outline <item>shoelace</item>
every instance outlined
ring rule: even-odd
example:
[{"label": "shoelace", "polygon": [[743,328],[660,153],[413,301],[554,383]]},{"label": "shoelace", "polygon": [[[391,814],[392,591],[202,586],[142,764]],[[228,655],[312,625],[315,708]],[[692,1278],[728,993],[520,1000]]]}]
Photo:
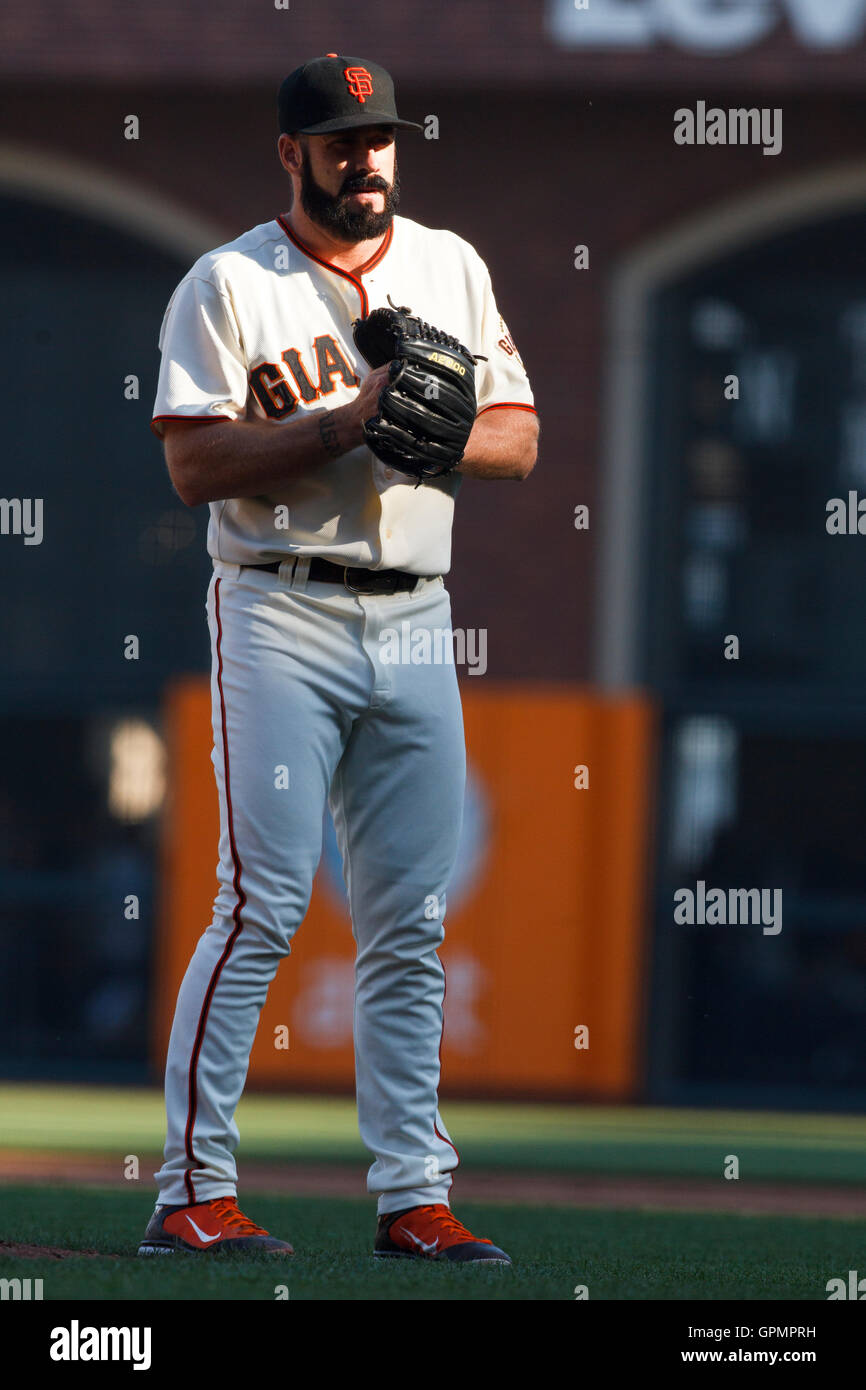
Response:
[{"label": "shoelace", "polygon": [[240,1235],[267,1235],[267,1231],[254,1223],[238,1209],[236,1199],[227,1197],[216,1199],[209,1203],[211,1209],[224,1225],[233,1229]]},{"label": "shoelace", "polygon": [[422,1211],[436,1213],[437,1225],[444,1227],[444,1234],[458,1237],[463,1240],[492,1244],[489,1239],[476,1237],[454,1215],[450,1208],[444,1207],[431,1206],[422,1208]]}]

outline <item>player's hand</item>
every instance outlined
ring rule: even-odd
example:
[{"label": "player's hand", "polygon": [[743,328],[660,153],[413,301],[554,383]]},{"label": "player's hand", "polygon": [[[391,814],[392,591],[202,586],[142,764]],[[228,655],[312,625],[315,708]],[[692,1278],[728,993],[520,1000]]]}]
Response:
[{"label": "player's hand", "polygon": [[347,421],[354,437],[352,448],[364,442],[363,423],[377,414],[379,396],[388,382],[391,364],[387,363],[375,369],[364,379],[360,386],[357,397],[344,408],[347,413]]}]

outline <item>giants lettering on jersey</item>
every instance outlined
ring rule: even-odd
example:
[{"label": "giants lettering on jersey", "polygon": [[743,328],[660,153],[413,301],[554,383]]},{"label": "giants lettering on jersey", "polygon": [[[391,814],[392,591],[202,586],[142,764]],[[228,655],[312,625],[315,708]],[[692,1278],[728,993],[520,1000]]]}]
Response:
[{"label": "giants lettering on jersey", "polygon": [[335,378],[340,377],[346,386],[359,386],[360,379],[349,364],[333,336],[323,333],[316,337],[313,344],[318,381],[315,385],[305,367],[299,349],[291,347],[281,352],[281,360],[286,366],[297,389],[297,394],[292,390],[286,375],[278,362],[262,362],[250,373],[249,387],[265,414],[273,420],[293,414],[301,400],[308,404],[336,390],[337,384]]},{"label": "giants lettering on jersey", "polygon": [[514,341],[501,314],[499,317],[499,325],[501,336],[497,344],[508,356],[513,356],[523,367],[523,363]]},{"label": "giants lettering on jersey", "polygon": [[[392,232],[366,267],[351,273],[320,258],[301,243],[280,218],[264,222],[196,260],[172,296],[159,337],[162,359],[152,421],[155,434],[162,435],[163,422],[175,418],[242,422],[248,415],[287,427],[304,416],[353,400],[370,368],[356,352],[351,326],[359,314],[391,302],[403,303],[480,354],[476,378],[477,408],[534,408],[531,388],[497,304],[487,266],[471,245],[449,231],[428,228],[397,215]],[[302,475],[275,482],[265,495],[211,501],[207,548],[217,562],[240,565],[267,563],[285,555],[320,556],[342,565],[405,569],[417,574],[436,575],[448,573],[454,501],[461,481],[460,473],[420,489],[397,470],[386,470],[360,439],[352,450],[325,459]],[[276,508],[288,508],[289,527],[275,527]]]}]

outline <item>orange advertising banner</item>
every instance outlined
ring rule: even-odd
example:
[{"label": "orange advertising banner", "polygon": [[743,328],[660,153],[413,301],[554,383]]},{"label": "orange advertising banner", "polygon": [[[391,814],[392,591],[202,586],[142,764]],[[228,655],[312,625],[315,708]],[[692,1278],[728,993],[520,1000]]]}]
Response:
[{"label": "orange advertising banner", "polygon": [[[443,1086],[449,1094],[627,1099],[639,1091],[646,942],[646,880],[654,715],[644,696],[604,697],[583,688],[512,683],[479,687],[468,677],[462,683],[469,775],[461,848],[449,891],[442,960],[446,973]],[[310,908],[270,989],[251,1058],[249,1083],[265,1086],[351,1088],[354,1080],[352,1033],[354,948],[334,833],[329,823]],[[212,918],[219,813],[211,763],[210,694],[206,678],[179,682],[167,692],[164,714],[169,753],[170,791],[164,823],[157,962],[154,1064],[162,1070],[177,990],[195,943]]]}]

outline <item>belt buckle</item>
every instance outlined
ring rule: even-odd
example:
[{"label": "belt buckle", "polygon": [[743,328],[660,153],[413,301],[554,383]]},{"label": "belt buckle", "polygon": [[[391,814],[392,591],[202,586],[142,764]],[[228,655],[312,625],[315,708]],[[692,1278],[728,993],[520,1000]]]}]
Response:
[{"label": "belt buckle", "polygon": [[[393,593],[396,589],[397,577],[394,575],[388,576],[388,585],[383,585],[384,573],[379,576],[380,581],[378,585],[373,581],[374,572],[362,567],[352,567],[346,566],[343,571],[343,580],[345,588],[353,593],[360,594]],[[349,579],[350,573],[356,575],[369,575],[370,579],[367,585],[359,585]]]}]

